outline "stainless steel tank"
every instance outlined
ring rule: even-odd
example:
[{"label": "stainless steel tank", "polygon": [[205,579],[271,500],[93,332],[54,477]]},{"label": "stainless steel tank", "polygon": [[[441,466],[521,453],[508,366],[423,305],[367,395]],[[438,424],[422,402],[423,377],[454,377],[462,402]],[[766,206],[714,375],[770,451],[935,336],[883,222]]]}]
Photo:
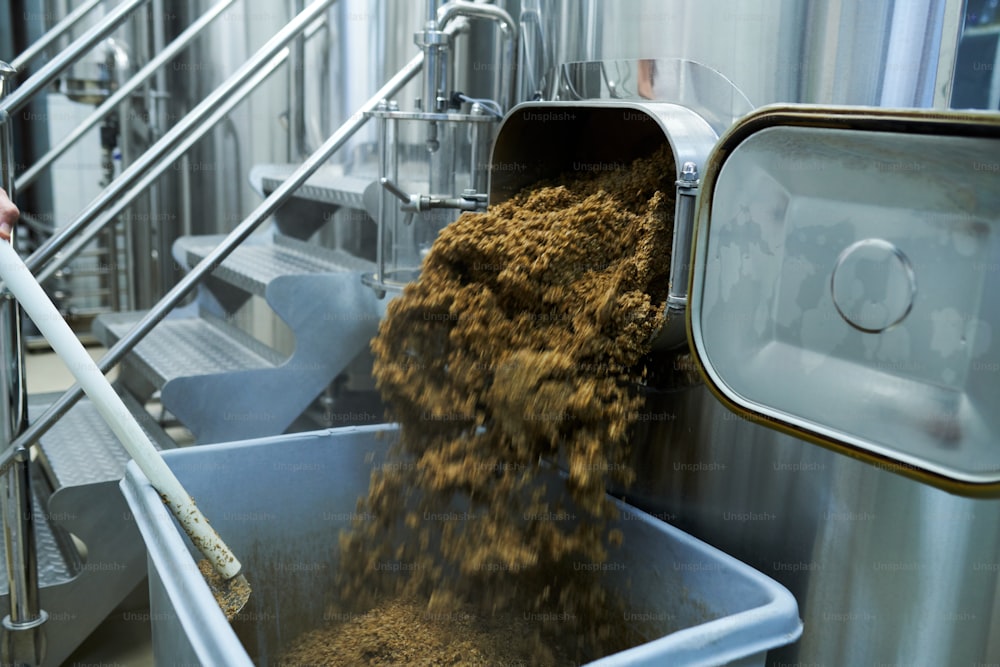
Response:
[{"label": "stainless steel tank", "polygon": [[[636,483],[628,492],[628,500],[739,557],[784,583],[798,599],[806,631],[795,645],[770,653],[770,664],[857,665],[992,664],[1000,659],[1000,500],[962,497],[897,474],[903,468],[862,462],[761,425],[761,420],[730,413],[705,385],[649,391],[644,416],[634,429]],[[755,106],[778,102],[918,107],[948,106],[964,3],[939,0],[912,3],[874,2],[715,1],[681,2],[523,0],[521,16],[528,37],[521,83],[522,96],[538,92],[547,100],[578,97],[566,84],[566,64],[588,61],[629,62],[634,83],[639,59],[670,63],[689,62],[719,73]],[[639,98],[638,91],[604,81],[597,84],[602,97]],[[608,76],[618,85],[625,77]]]},{"label": "stainless steel tank", "polygon": [[946,106],[961,23],[962,0],[918,0],[904,5],[886,0],[836,2],[780,0],[724,0],[661,2],[654,0],[522,0],[522,21],[544,46],[528,56],[532,71],[525,76],[544,81],[543,98],[553,99],[559,96],[559,67],[568,62],[626,59],[680,59],[697,62],[727,76],[756,106],[778,102],[896,106]]}]

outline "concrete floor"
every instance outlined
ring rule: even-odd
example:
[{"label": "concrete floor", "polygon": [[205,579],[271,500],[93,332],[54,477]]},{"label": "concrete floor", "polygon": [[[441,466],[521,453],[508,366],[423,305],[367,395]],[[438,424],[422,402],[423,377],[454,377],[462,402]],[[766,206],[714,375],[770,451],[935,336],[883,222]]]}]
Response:
[{"label": "concrete floor", "polygon": [[[110,616],[64,664],[68,666],[111,665],[118,667],[150,667],[154,666],[148,611],[143,605],[148,598],[144,590],[137,590],[121,609]],[[73,384],[72,376],[56,355],[50,352],[29,352],[25,359],[27,389],[30,394],[65,390]],[[88,348],[93,358],[98,359],[106,352],[102,347]]]}]

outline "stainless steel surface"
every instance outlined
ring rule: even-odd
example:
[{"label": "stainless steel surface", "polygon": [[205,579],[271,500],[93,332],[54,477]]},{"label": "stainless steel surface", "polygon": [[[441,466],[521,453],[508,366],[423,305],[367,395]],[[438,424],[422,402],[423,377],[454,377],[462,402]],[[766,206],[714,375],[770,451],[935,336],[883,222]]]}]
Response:
[{"label": "stainless steel surface", "polygon": [[[254,295],[265,296],[267,285],[275,279],[282,276],[311,275],[347,271],[361,272],[371,270],[371,264],[346,252],[328,249],[287,237],[277,236],[269,243],[245,243],[233,252],[211,275],[216,278]],[[175,253],[186,266],[194,266],[217,246],[222,237],[200,237],[181,238],[175,245]]]},{"label": "stainless steel surface", "polygon": [[[164,320],[136,345],[127,363],[142,368],[149,381],[159,388],[172,379],[181,377],[210,375],[235,371],[274,367],[284,360],[280,355],[223,320],[209,317],[171,317]],[[103,340],[110,344],[123,338],[146,313],[140,312],[134,313],[116,313],[100,317],[97,323]]]},{"label": "stainless steel surface", "polygon": [[[33,514],[41,520],[36,521],[35,540],[35,548],[38,559],[38,572],[40,582],[46,586],[56,586],[66,583],[79,574],[81,564],[77,555],[69,550],[65,541],[65,535],[58,534],[60,529],[55,528],[45,519],[48,515],[44,502],[36,494],[32,508]],[[7,580],[7,562],[4,558],[0,563],[1,574],[0,579],[0,597],[8,598],[9,592]],[[4,604],[4,608],[8,609],[10,605]]]},{"label": "stainless steel surface", "polygon": [[500,63],[494,64],[502,67],[495,74],[497,100],[503,113],[507,111],[515,104],[515,92],[516,82],[514,68],[518,42],[518,27],[509,13],[499,6],[462,0],[450,0],[439,9],[437,19],[438,30],[443,30],[454,18],[463,17],[487,19],[493,21],[501,30],[503,41]]},{"label": "stainless steel surface", "polygon": [[725,75],[704,65],[689,60],[660,58],[653,60],[644,59],[634,60],[616,59],[563,64],[558,72],[560,98],[566,100],[610,99],[621,100],[654,100],[672,103],[690,109],[700,116],[720,135],[738,119],[750,112],[754,107],[741,90]]},{"label": "stainless steel surface", "polygon": [[[414,38],[424,57],[423,98],[419,111],[401,110],[398,100],[387,100],[372,113],[377,119],[378,177],[383,190],[372,194],[375,201],[373,213],[378,224],[376,247],[376,272],[365,279],[379,295],[400,289],[418,274],[420,263],[439,231],[456,217],[454,210],[481,210],[485,193],[474,193],[474,184],[483,182],[485,169],[470,157],[480,157],[488,130],[480,128],[470,133],[466,123],[491,125],[496,119],[483,113],[482,102],[472,114],[453,107],[448,98],[455,89],[456,54],[453,37],[467,29],[465,18],[489,19],[498,26],[503,37],[502,61],[483,68],[492,78],[500,109],[506,109],[511,102],[514,86],[514,57],[517,42],[516,25],[510,15],[498,6],[454,0],[435,10],[436,0],[427,0],[428,19]],[[426,189],[411,194],[402,189],[401,175],[412,169],[426,175]],[[407,159],[412,137],[424,136],[425,151],[411,160]]]},{"label": "stainless steel surface", "polygon": [[291,40],[329,7],[335,0],[315,0],[305,10],[284,26],[260,49],[217,89],[187,114],[137,160],[133,163],[82,212],[58,234],[47,241],[27,258],[26,263],[34,273],[50,260],[83,229],[118,198],[152,167],[183,140],[186,136],[199,128],[206,129],[205,120],[230,96],[281,51]]},{"label": "stainless steel surface", "polygon": [[44,35],[35,41],[12,61],[11,65],[18,71],[22,71],[26,65],[70,31],[92,10],[103,2],[103,0],[86,0],[50,28]]},{"label": "stainless steel surface", "polygon": [[0,101],[0,109],[12,112],[20,109],[56,79],[64,69],[88,52],[104,39],[128,18],[132,11],[144,4],[149,0],[125,0],[111,11],[97,24],[88,30],[70,45],[59,53],[30,77],[12,94]]},{"label": "stainless steel surface", "polygon": [[61,140],[19,176],[16,180],[17,189],[21,191],[36,180],[38,176],[91,129],[130,96],[162,67],[173,59],[197,37],[206,26],[237,0],[221,0],[194,22],[165,48],[157,53],[155,57],[132,76],[106,99],[84,120],[75,127],[73,131]]},{"label": "stainless steel surface", "polygon": [[1000,361],[990,333],[1000,327],[1000,313],[987,295],[999,254],[995,230],[1000,198],[994,171],[981,169],[1000,153],[1000,120],[989,114],[770,107],[745,118],[723,139],[709,163],[698,218],[691,301],[692,344],[713,385],[732,404],[755,415],[880,458],[879,465],[932,474],[946,488],[973,493],[1000,489],[1000,401],[994,385]]},{"label": "stainless steel surface", "polygon": [[805,629],[798,643],[770,653],[769,664],[876,665],[881,664],[944,665],[990,664],[1000,659],[996,622],[1000,544],[1000,501],[961,498],[775,431],[730,413],[704,387],[649,394],[633,438],[640,443],[633,466],[638,478],[626,495],[630,501],[771,575],[798,598]]},{"label": "stainless steel surface", "polygon": [[[41,465],[35,466],[35,473],[56,471],[56,475],[35,474],[36,537],[41,602],[49,617],[45,625],[47,652],[44,667],[59,667],[74,650],[145,576],[145,553],[140,536],[117,487],[123,473],[122,448],[88,400],[76,404],[66,419],[44,438],[39,450]],[[59,394],[32,394],[29,414],[34,417]],[[156,432],[159,428],[142,408],[133,404],[130,409],[144,418],[147,432]],[[80,554],[70,536],[70,531],[86,545],[85,555]],[[173,444],[161,431],[157,442],[172,448]],[[7,605],[7,591],[0,589],[0,604]]]},{"label": "stainless steel surface", "polygon": [[[0,508],[3,531],[9,611],[3,618],[0,645],[4,660],[19,664],[40,665],[44,654],[44,636],[41,628],[48,616],[40,607],[35,520],[29,450],[22,446],[13,448],[11,460],[0,468]],[[24,351],[19,305],[5,290],[0,296],[0,420],[0,442],[9,443],[25,429],[27,422],[27,389],[25,385]],[[17,192],[13,185],[13,129],[8,112],[0,112],[0,164],[4,189],[12,199]],[[0,68],[0,101],[9,99],[7,86],[14,69],[4,62]],[[12,243],[17,232],[12,231],[11,238]]]},{"label": "stainless steel surface", "polygon": [[[345,175],[340,165],[325,165],[319,169],[306,183],[297,190],[294,196],[322,203],[360,210],[364,209],[364,191],[375,179],[374,169],[370,176]],[[295,171],[296,164],[270,164],[256,165],[251,171],[249,178],[262,196],[266,196],[275,189]]]},{"label": "stainless steel surface", "polygon": [[668,309],[668,319],[678,316],[682,317],[688,301],[688,281],[691,264],[690,258],[694,228],[695,208],[700,186],[700,172],[697,164],[692,161],[685,161],[680,164],[681,177],[676,181],[676,208],[671,255],[669,295],[667,303]]},{"label": "stainless steel surface", "polygon": [[[305,103],[305,97],[306,35],[299,35],[291,44],[289,52],[289,61],[288,94],[289,108],[287,112],[287,117],[289,141],[289,161],[297,161],[306,158],[310,152],[306,129],[307,125]],[[292,14],[296,14],[303,10],[304,0],[290,0]]]},{"label": "stainless steel surface", "polygon": [[185,152],[247,96],[283,62],[286,57],[284,53],[280,53],[269,61],[213,111],[198,128],[188,134],[166,155],[150,166],[148,170],[126,194],[115,199],[106,210],[96,215],[93,224],[82,229],[74,236],[66,236],[64,249],[50,261],[35,272],[38,281],[43,282],[56,275],[65,262],[85,249],[88,243],[119,215],[139,196],[155,183],[168,168],[183,156]]},{"label": "stainless steel surface", "polygon": [[[36,463],[44,472],[48,481],[56,490],[74,487],[82,487],[103,482],[113,482],[121,479],[129,456],[88,398],[80,401],[51,429],[42,437],[38,445]],[[152,417],[137,400],[126,392],[119,391],[123,401],[157,448],[162,450],[174,447],[174,443]],[[33,399],[32,413],[41,413],[47,406],[46,402]]]},{"label": "stainless steel surface", "polygon": [[[105,372],[116,364],[171,310],[181,302],[200,280],[217,266],[264,221],[335,152],[365,123],[367,112],[373,109],[381,100],[393,95],[418,73],[422,65],[422,56],[418,55],[390,80],[344,125],[331,135],[329,139],[247,218],[240,223],[211,254],[206,257],[172,289],[163,298],[143,319],[102,358],[98,366]],[[37,421],[31,425],[12,446],[35,440],[51,426],[82,394],[82,390],[78,387],[68,391]],[[8,448],[0,457],[0,466],[8,460],[12,449]]]},{"label": "stainless steel surface", "polygon": [[[154,648],[157,663],[250,665],[275,663],[285,647],[301,632],[323,624],[337,576],[337,536],[357,515],[357,497],[365,493],[371,471],[381,464],[396,429],[381,425],[331,430],[172,452],[164,457],[207,508],[240,551],[248,554],[247,570],[259,573],[254,596],[257,603],[234,629],[225,619],[193,565],[192,555],[145,479],[131,466],[121,486],[149,546]],[[763,665],[767,649],[795,640],[801,629],[792,597],[767,578],[677,530],[620,503],[618,525],[624,535],[624,546],[609,551],[606,586],[622,594],[627,614],[643,614],[652,620],[646,643],[590,664],[659,667],[663,665]],[[565,506],[572,515],[572,502],[565,497]],[[672,565],[662,566],[666,554]],[[221,468],[232,473],[220,477]]]},{"label": "stainless steel surface", "polygon": [[[445,106],[448,84],[448,52],[450,48],[450,38],[443,33],[442,28],[436,20],[436,7],[440,4],[438,0],[425,0],[427,11],[423,29],[414,35],[414,41],[423,53],[425,66],[423,72],[421,107],[424,111],[433,113],[442,112]],[[433,141],[433,124],[429,128],[428,141]]]},{"label": "stainless steel surface", "polygon": [[[632,493],[647,507],[746,560],[785,583],[798,597],[807,632],[796,645],[771,654],[771,664],[1000,664],[1000,510],[996,501],[958,499],[895,475],[891,468],[875,468],[731,415],[703,387],[651,398],[636,449],[640,482]],[[524,0],[521,16],[530,30],[521,90],[559,97],[559,67],[572,62],[646,59],[657,63],[662,88],[653,96],[675,98],[678,92],[662,79],[672,63],[694,63],[725,76],[756,105],[780,101],[941,107],[950,96],[962,0],[800,2],[796,0],[706,0],[669,3],[639,0]],[[329,89],[308,79],[299,108],[315,146],[318,128],[348,120],[383,72],[394,72],[414,50],[412,37],[428,6],[412,0],[340,0],[327,16]],[[195,226],[225,228],[254,207],[243,179],[250,163],[282,161],[293,139],[283,132],[253,127],[242,110],[221,130],[192,150],[187,165],[237,164],[232,173],[181,171],[192,186],[182,208],[196,212]],[[245,0],[241,31],[218,31],[191,61],[204,67],[170,90],[179,100],[196,100],[195,85],[213,86],[268,27],[286,22],[285,8],[261,10]],[[322,168],[330,175],[362,179],[351,169],[373,163],[372,133],[360,132],[336,158],[348,169]],[[284,100],[285,82],[271,82],[278,93],[251,113],[268,120],[301,100]],[[364,189],[330,183],[344,202]],[[458,39],[456,49],[487,50],[483,40]],[[68,495],[56,505],[72,512],[84,502]],[[399,99],[408,109],[415,93],[411,86]],[[459,70],[490,59],[466,60],[459,55]],[[330,224],[318,235],[321,240],[338,233]],[[401,137],[400,152],[414,139]],[[308,196],[327,197],[320,187]],[[265,10],[271,21],[254,20]]]},{"label": "stainless steel surface", "polygon": [[[685,165],[704,166],[717,137],[711,126],[697,114],[682,106],[660,102],[637,102],[625,100],[595,100],[588,102],[533,102],[520,104],[505,119],[498,132],[491,159],[490,204],[496,204],[512,197],[524,188],[568,174],[625,170],[637,157],[646,157],[666,142],[672,150],[675,166],[674,180],[678,182],[673,226],[675,243],[672,256],[664,258],[664,265],[685,267],[689,264],[690,244],[684,245],[682,239],[690,240],[694,211],[684,171]],[[660,349],[682,346],[687,340],[684,313],[687,276],[684,272],[684,287],[672,286],[673,299],[667,302],[665,324],[655,342]]]},{"label": "stainless steel surface", "polygon": [[533,79],[546,81],[545,98],[558,97],[558,68],[563,63],[617,59],[684,60],[702,64],[725,75],[757,106],[775,102],[801,102],[831,104],[880,104],[889,103],[926,107],[936,103],[934,86],[954,59],[954,45],[960,26],[961,3],[948,0],[896,4],[890,0],[826,2],[800,2],[796,0],[715,0],[662,3],[656,0],[527,0],[522,6],[538,5],[540,31],[548,54],[548,67],[532,73]]},{"label": "stainless steel surface", "polygon": [[45,637],[44,626],[49,615],[40,608],[38,562],[34,505],[30,469],[30,453],[22,447],[16,453],[3,482],[3,518],[10,613],[4,616],[0,630],[2,634],[2,658],[5,664],[34,666],[42,663],[45,653]]},{"label": "stainless steel surface", "polygon": [[9,588],[10,613],[2,619],[2,657],[4,664],[36,666],[42,664],[45,654],[45,624],[49,615],[40,608],[38,558],[36,539],[36,526],[30,467],[31,459],[29,450],[22,448],[16,452],[3,484],[4,537]]},{"label": "stainless steel surface", "polygon": [[[266,280],[265,300],[288,326],[294,337],[294,351],[287,359],[245,333],[205,313],[186,318],[176,317],[164,320],[138,344],[123,365],[121,381],[141,392],[143,385],[161,389],[161,404],[193,432],[199,442],[217,442],[238,438],[281,434],[340,373],[365,349],[375,332],[384,305],[361,283],[360,271],[351,271],[326,261],[320,264],[299,249],[294,254],[273,248],[263,253],[269,246],[252,247],[245,259],[257,256],[273,263],[252,281]],[[106,343],[128,332],[143,313],[123,314],[99,317],[98,328],[105,331]],[[252,288],[237,262],[223,276],[229,283],[245,289]],[[133,371],[143,376],[139,383],[129,379]]]},{"label": "stainless steel surface", "polygon": [[[891,466],[873,467],[733,415],[704,388],[650,395],[647,420],[636,426],[636,470],[640,480],[628,498],[778,578],[798,597],[806,632],[797,644],[770,654],[771,665],[987,664],[1000,662],[1000,564],[1000,505],[997,501],[961,499],[897,475]],[[755,105],[782,102],[939,107],[948,96],[963,3],[824,2],[715,0],[679,2],[525,0],[521,7],[538,13],[529,23],[542,47],[528,61],[542,64],[525,70],[522,91],[535,87],[558,97],[558,71],[562,63],[616,59],[685,60],[702,64],[725,75]],[[793,379],[774,371],[769,383],[780,387]],[[751,197],[745,203],[750,210],[765,204]],[[816,169],[811,177],[821,184],[825,173]],[[729,323],[739,332],[753,324]]]}]

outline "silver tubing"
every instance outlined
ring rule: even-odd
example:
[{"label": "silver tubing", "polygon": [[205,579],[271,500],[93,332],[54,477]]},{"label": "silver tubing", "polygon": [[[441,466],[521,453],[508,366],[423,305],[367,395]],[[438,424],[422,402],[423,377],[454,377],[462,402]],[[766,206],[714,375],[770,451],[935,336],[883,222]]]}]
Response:
[{"label": "silver tubing", "polygon": [[[424,61],[422,52],[416,56],[395,75],[337,130],[285,181],[273,192],[212,251],[175,285],[133,328],[111,348],[97,365],[105,373],[116,364],[208,274],[222,263],[236,247],[252,234],[255,229],[272,215],[291,195],[300,186],[361,128],[367,120],[367,113],[374,110],[379,101],[396,95],[420,70]],[[24,431],[0,457],[0,467],[11,460],[17,448],[35,441],[83,395],[82,389],[75,385],[65,393],[42,415]]]},{"label": "silver tubing", "polygon": [[498,6],[462,0],[450,0],[438,10],[437,19],[438,29],[443,31],[454,18],[463,17],[490,19],[499,26],[504,38],[504,44],[502,52],[503,74],[499,77],[500,97],[498,101],[504,114],[509,110],[515,98],[514,58],[517,51],[517,26],[508,12]]},{"label": "silver tubing", "polygon": [[[305,35],[299,35],[294,41],[291,47],[288,65],[289,104],[288,115],[289,144],[289,155],[290,161],[299,161],[308,155],[308,143],[306,135],[305,100],[305,63],[306,59],[305,50],[306,39]],[[302,10],[303,0],[292,0],[292,6],[294,13]]]},{"label": "silver tubing", "polygon": [[10,613],[3,618],[0,657],[4,665],[33,666],[42,665],[46,650],[44,625],[48,619],[47,613],[40,609],[32,497],[30,481],[30,455],[27,449],[17,448],[12,465],[4,474],[3,495],[4,531],[10,595]]},{"label": "silver tubing", "polygon": [[[210,129],[225,117],[263,81],[288,59],[287,50],[283,50],[261,69],[239,90],[228,98],[205,122],[200,131],[190,134],[176,147],[150,170],[126,194],[115,201],[111,208],[99,215],[94,224],[83,229],[62,251],[59,259],[75,257],[108,224],[112,221],[179,159]],[[49,263],[36,273],[36,282],[45,283],[60,269],[63,261]]]},{"label": "silver tubing", "polygon": [[102,21],[95,25],[58,54],[24,82],[18,89],[0,102],[0,108],[10,113],[17,111],[31,100],[36,94],[44,89],[58,77],[62,70],[74,62],[81,56],[89,51],[127,19],[131,12],[150,0],[126,0],[106,16]]},{"label": "silver tubing", "polygon": [[220,14],[236,0],[221,0],[188,26],[183,32],[91,113],[64,138],[16,179],[17,190],[22,191],[35,182],[42,172],[63,154],[120,103],[124,100],[187,46]]},{"label": "silver tubing", "polygon": [[20,54],[10,63],[18,73],[22,71],[28,63],[39,55],[72,28],[94,8],[104,0],[89,0],[76,8]]},{"label": "silver tubing", "polygon": [[[30,453],[23,447],[16,450],[12,464],[5,473],[7,483],[3,500],[5,507],[5,539],[7,543],[7,564],[9,568],[8,576],[11,581],[10,612],[9,621],[16,626],[39,620],[39,599],[36,549],[33,534],[34,517],[30,489]],[[20,530],[11,530],[15,524],[20,524]]]},{"label": "silver tubing", "polygon": [[[0,465],[0,512],[2,521],[10,607],[2,622],[0,656],[4,664],[39,665],[44,657],[44,636],[42,627],[48,616],[40,609],[29,451],[23,446],[12,446],[10,460]],[[21,338],[20,307],[7,291],[0,293],[0,398],[0,441],[10,444],[27,426],[27,395],[25,389],[24,352]],[[8,113],[0,108],[0,160],[2,167],[1,184],[13,200],[15,194],[13,179],[12,126]],[[0,62],[0,97],[7,91],[7,84],[16,72],[12,66]]]},{"label": "silver tubing", "polygon": [[[115,179],[77,218],[67,225],[56,235],[49,239],[24,261],[33,273],[51,259],[82,229],[92,222],[100,213],[112,204],[162,157],[192,132],[204,131],[204,119],[225,102],[228,97],[314,20],[336,0],[316,0],[289,22],[232,75],[192,110]],[[56,261],[63,264],[71,258],[63,253]]]},{"label": "silver tubing", "polygon": [[[0,371],[0,438],[5,442],[11,442],[23,430],[27,420],[27,400],[24,384],[23,349],[20,336],[19,308],[9,293],[0,292],[0,358],[3,362]],[[13,184],[13,130],[10,116],[0,109],[0,183],[12,201],[15,197],[16,191]],[[15,73],[14,68],[0,61],[0,99],[6,93],[7,87]],[[11,230],[12,242],[15,230]]]},{"label": "silver tubing", "polygon": [[257,73],[251,81],[229,97],[197,130],[186,136],[172,151],[149,170],[128,193],[117,199],[112,206],[97,217],[93,224],[81,230],[62,250],[57,259],[36,272],[36,281],[43,283],[48,280],[68,261],[79,254],[94,237],[140,195],[156,181],[159,176],[175,162],[183,157],[196,142],[231,111],[234,107],[255,89],[256,85],[268,76],[288,58],[289,50],[283,50]]}]

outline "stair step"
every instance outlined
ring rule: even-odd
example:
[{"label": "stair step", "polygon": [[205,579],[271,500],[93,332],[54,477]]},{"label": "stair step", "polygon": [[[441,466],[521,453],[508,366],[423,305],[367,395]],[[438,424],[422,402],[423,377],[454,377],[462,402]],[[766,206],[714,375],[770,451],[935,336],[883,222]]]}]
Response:
[{"label": "stair step", "polygon": [[[57,586],[73,579],[80,572],[80,557],[72,546],[68,536],[58,528],[51,525],[43,503],[36,490],[33,501],[38,580],[41,588]],[[0,560],[0,596],[7,596],[9,589],[6,559]]]},{"label": "stair step", "polygon": [[[135,346],[127,362],[155,386],[160,388],[173,378],[217,374],[240,370],[275,367],[285,360],[279,353],[235,327],[218,318],[204,314],[200,317],[169,317],[158,323],[146,337]],[[145,315],[145,311],[108,314],[100,317],[95,321],[95,331],[109,347],[122,337]]]},{"label": "stair step", "polygon": [[[348,271],[359,272],[373,272],[375,267],[373,263],[343,251],[324,248],[288,237],[278,235],[273,243],[247,243],[234,250],[219,267],[213,271],[213,276],[229,284],[259,296],[264,296],[268,284],[279,276],[316,274]],[[224,237],[220,235],[183,237],[175,241],[174,254],[190,266],[195,265],[214,250]]]},{"label": "stair step", "polygon": [[[295,196],[302,199],[360,210],[364,210],[364,192],[369,185],[376,180],[377,176],[373,174],[369,176],[344,175],[342,168],[336,165],[321,166],[296,192]],[[249,177],[252,185],[257,192],[265,196],[278,188],[301,164],[259,164],[252,168]]]},{"label": "stair step", "polygon": [[[36,462],[42,467],[54,489],[120,480],[124,475],[125,467],[130,457],[99,413],[95,405],[86,398],[82,398],[41,437]],[[144,408],[127,392],[118,392],[125,404],[138,421],[157,449],[169,449],[176,446]],[[46,394],[30,397],[29,402],[29,420],[37,418],[60,394]]]}]

